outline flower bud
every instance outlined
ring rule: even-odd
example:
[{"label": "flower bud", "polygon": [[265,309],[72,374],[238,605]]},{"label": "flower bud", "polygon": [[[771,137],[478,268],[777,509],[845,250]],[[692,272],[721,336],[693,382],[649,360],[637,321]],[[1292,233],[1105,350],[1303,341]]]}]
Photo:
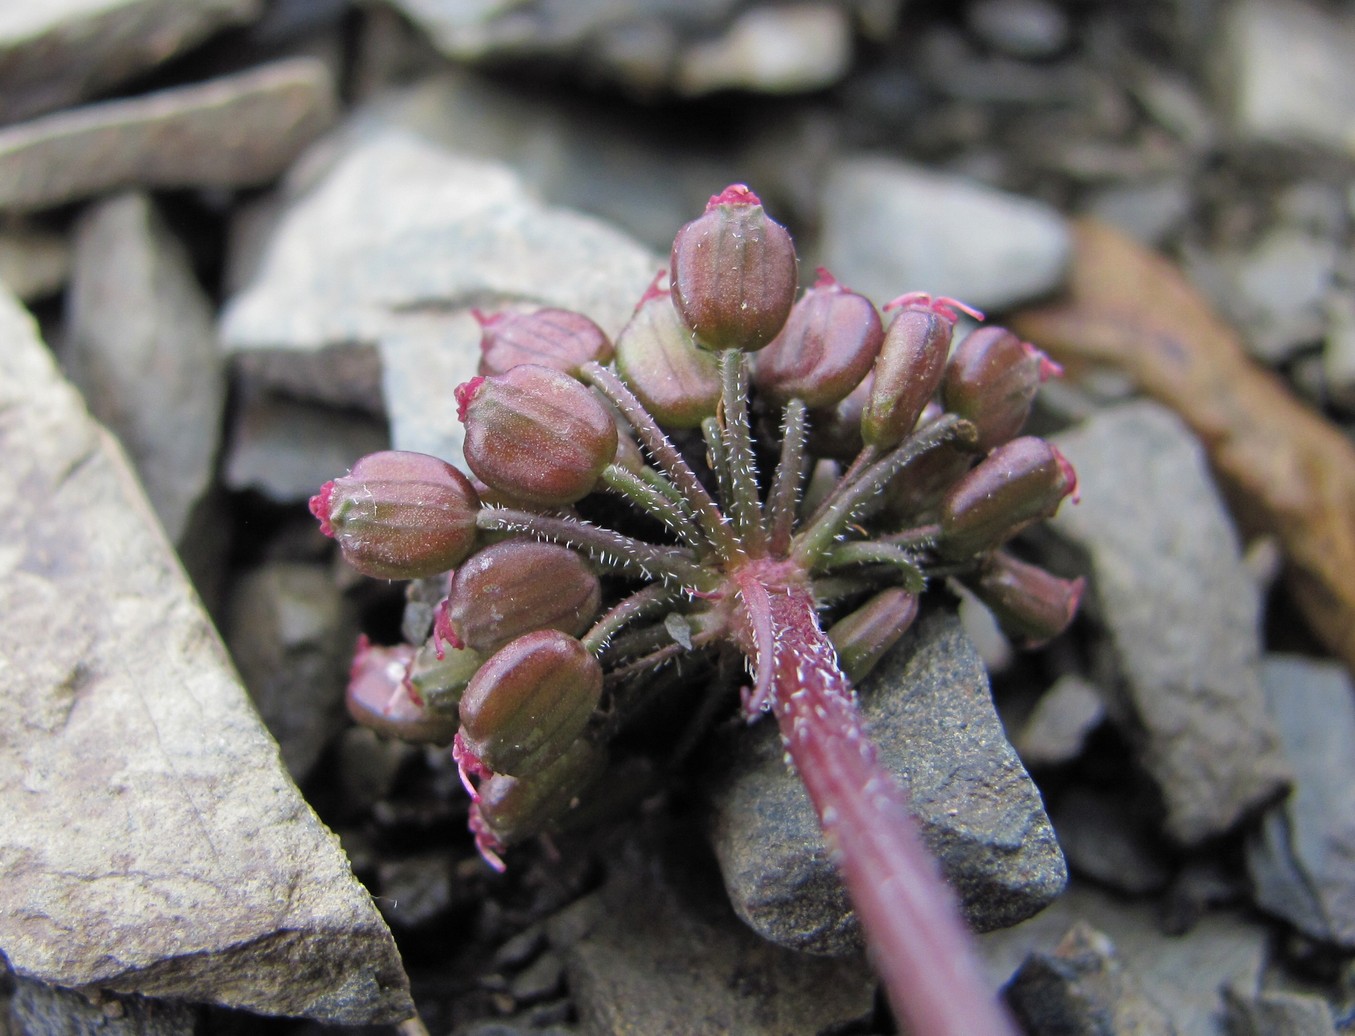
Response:
[{"label": "flower bud", "polygon": [[527,778],[495,773],[480,783],[472,810],[470,826],[482,851],[497,852],[524,839],[551,829],[561,822],[575,805],[580,794],[602,774],[606,764],[605,750],[586,739],[575,740],[560,756]]},{"label": "flower bud", "polygon": [[484,663],[469,684],[460,702],[461,728],[458,736],[465,750],[491,771],[521,776],[537,773],[558,757],[580,736],[600,700],[604,678],[600,664],[579,640],[553,629],[525,634],[503,647]]},{"label": "flower bud", "polygon": [[364,575],[392,579],[414,579],[450,570],[469,553],[475,542],[479,500],[467,476],[444,461],[424,454],[386,450],[361,458],[347,475],[326,483],[308,503],[312,514],[321,522],[321,532],[336,539],[347,562]]},{"label": "flower bud", "polygon": [[456,389],[460,416],[466,427],[464,454],[471,469],[485,484],[510,496],[536,505],[554,506],[572,503],[589,494],[617,451],[617,430],[612,414],[590,390],[564,373],[534,364],[522,364],[499,375],[472,379]]},{"label": "flower bud", "polygon": [[[885,489],[887,510],[890,515],[908,525],[916,525],[934,518],[937,506],[946,493],[974,464],[976,458],[973,453],[950,442],[943,442],[916,459],[902,472],[889,483]],[[920,420],[924,427],[926,423],[926,411]]]},{"label": "flower bud", "polygon": [[1052,515],[1064,497],[1076,492],[1076,476],[1069,462],[1055,447],[1041,439],[1027,435],[999,446],[952,487],[941,502],[939,554],[948,559],[959,559],[979,554],[997,547],[1034,522]]},{"label": "flower bud", "polygon": [[887,651],[895,645],[912,624],[918,614],[918,597],[896,586],[880,591],[858,608],[833,625],[828,631],[828,635],[838,653],[841,666],[853,683],[858,684],[874,667]]},{"label": "flower bud", "polygon": [[637,306],[631,319],[619,334],[616,345],[616,370],[648,411],[662,424],[677,428],[698,428],[704,419],[715,415],[721,394],[721,377],[718,358],[698,347],[692,332],[679,317],[669,292],[658,287],[661,273]]},{"label": "flower bud", "polygon": [[412,646],[403,644],[388,648],[375,646],[364,636],[360,638],[351,668],[346,695],[346,703],[349,713],[356,722],[381,734],[416,743],[450,744],[457,730],[457,715],[434,711],[413,697],[406,682],[406,674],[416,651]]},{"label": "flower bud", "polygon": [[864,296],[846,289],[821,267],[818,282],[795,303],[783,328],[766,348],[758,353],[753,372],[753,383],[774,401],[783,404],[792,398],[802,399],[810,409],[829,407],[846,398],[865,376],[879,352],[884,330],[874,304]]},{"label": "flower bud", "polygon": [[895,446],[912,433],[924,408],[936,392],[945,369],[954,323],[943,314],[929,308],[906,306],[896,316],[885,333],[879,356],[875,363],[873,386],[861,419],[861,432],[864,443],[883,449]]},{"label": "flower bud", "polygon": [[830,408],[812,411],[809,422],[810,450],[814,455],[849,461],[858,454],[864,445],[861,435],[861,417],[873,386],[873,372],[868,371],[859,384],[844,398]]},{"label": "flower bud", "polygon": [[469,682],[484,661],[484,654],[470,649],[448,649],[436,638],[430,638],[414,656],[406,676],[406,681],[411,693],[431,710],[456,716],[458,704]]},{"label": "flower bud", "polygon": [[770,342],[787,320],[797,288],[796,251],[786,228],[768,218],[759,199],[744,185],[732,185],[719,195],[712,197],[704,214],[681,228],[675,238],[671,255],[671,277],[675,307],[703,347],[714,350],[737,349],[754,352]]},{"label": "flower bud", "polygon": [[963,581],[988,606],[1003,629],[1022,647],[1037,647],[1062,633],[1074,618],[1086,585],[1084,577],[1068,580],[1056,576],[1037,566],[1021,561],[1003,551],[995,551],[976,574],[965,577]]},{"label": "flower bud", "polygon": [[549,367],[577,378],[580,367],[592,360],[602,364],[611,362],[613,347],[605,332],[588,317],[572,311],[555,308],[542,308],[527,312],[503,312],[485,315],[477,309],[471,312],[483,329],[479,370],[480,375],[501,374],[517,365],[527,363]]},{"label": "flower bud", "polygon": [[1061,370],[1039,351],[1006,329],[992,326],[978,329],[967,336],[957,347],[947,367],[942,385],[942,397],[946,409],[974,423],[978,431],[978,447],[986,452],[1018,435],[1028,418],[1039,384]]},{"label": "flower bud", "polygon": [[487,653],[492,652],[525,633],[553,628],[575,637],[585,631],[597,615],[601,598],[600,582],[585,558],[571,548],[526,537],[516,537],[483,548],[465,561],[454,573],[448,595],[437,615],[438,634],[451,643]]}]

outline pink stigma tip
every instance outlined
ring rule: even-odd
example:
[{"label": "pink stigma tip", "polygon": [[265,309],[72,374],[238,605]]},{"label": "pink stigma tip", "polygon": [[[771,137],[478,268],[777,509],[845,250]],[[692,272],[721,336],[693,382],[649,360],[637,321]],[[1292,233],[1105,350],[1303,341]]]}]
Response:
[{"label": "pink stigma tip", "polygon": [[1065,495],[1071,498],[1073,504],[1077,505],[1080,501],[1080,491],[1078,477],[1072,464],[1058,448],[1051,445],[1050,447],[1066,483]]},{"label": "pink stigma tip", "polygon": [[711,197],[707,206],[707,211],[721,205],[761,205],[760,199],[745,184],[732,184],[719,194]]},{"label": "pink stigma tip", "polygon": [[458,405],[457,416],[462,423],[466,423],[468,407],[478,393],[481,386],[487,379],[483,376],[477,376],[456,387],[454,394]]},{"label": "pink stigma tip", "polygon": [[313,495],[308,502],[309,509],[313,516],[319,520],[322,534],[333,539],[335,533],[330,518],[331,499],[335,488],[335,482],[331,480],[325,483],[317,494]]},{"label": "pink stigma tip", "polygon": [[820,289],[841,288],[840,284],[830,271],[826,267],[820,266],[816,268],[816,280],[813,286],[814,289]]},{"label": "pink stigma tip", "polygon": [[668,269],[661,269],[657,273],[635,306],[634,312],[638,312],[644,305],[650,301],[670,294],[669,289],[660,287],[661,283],[668,274]]}]

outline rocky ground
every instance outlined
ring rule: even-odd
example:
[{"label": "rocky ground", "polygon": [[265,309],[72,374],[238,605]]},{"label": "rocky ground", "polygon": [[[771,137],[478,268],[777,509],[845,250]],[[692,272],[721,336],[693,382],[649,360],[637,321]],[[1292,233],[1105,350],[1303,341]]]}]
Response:
[{"label": "rocky ground", "polygon": [[1046,388],[1036,422],[1077,465],[1083,496],[1024,547],[1061,574],[1090,577],[1084,612],[1068,635],[1035,653],[1015,654],[976,604],[938,593],[913,632],[863,690],[870,720],[981,936],[985,964],[1030,1033],[1326,1034],[1355,1031],[1355,98],[1355,18],[1347,5],[1301,0],[681,2],[661,0],[273,0],[57,0],[0,12],[0,590],[0,1004],[0,1033],[404,1033],[884,1033],[893,1031],[805,800],[767,729],[722,730],[690,774],[590,829],[514,851],[504,876],[486,868],[465,833],[466,800],[446,753],[385,742],[347,722],[341,695],[357,634],[389,642],[428,623],[427,603],[339,566],[304,506],[319,485],[385,444],[458,458],[462,444],[450,390],[474,371],[480,333],[469,309],[517,300],[582,309],[614,334],[658,267],[673,232],[727,182],[748,181],[795,233],[805,271],[820,263],[875,299],[917,289],[963,298],[1047,349],[1069,374]]}]

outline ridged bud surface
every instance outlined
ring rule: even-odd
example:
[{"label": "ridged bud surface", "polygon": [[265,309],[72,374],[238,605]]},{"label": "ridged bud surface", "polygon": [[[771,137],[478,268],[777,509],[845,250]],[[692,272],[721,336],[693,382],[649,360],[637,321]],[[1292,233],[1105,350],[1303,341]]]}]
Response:
[{"label": "ridged bud surface", "polygon": [[947,367],[942,384],[942,398],[946,409],[973,422],[978,430],[980,450],[987,451],[1015,437],[1024,427],[1040,384],[1058,370],[1042,353],[1007,330],[996,326],[980,328],[968,335],[956,348]]},{"label": "ridged bud surface", "polygon": [[460,702],[462,744],[490,771],[522,776],[537,772],[561,755],[582,732],[600,700],[603,681],[602,667],[578,640],[553,629],[524,634],[487,659],[468,686]]},{"label": "ridged bud surface", "polygon": [[1084,577],[1069,580],[1056,576],[1039,567],[1022,561],[998,550],[978,572],[964,581],[990,609],[1001,626],[1023,648],[1037,647],[1062,633],[1074,618],[1086,585]]},{"label": "ridged bud surface", "polygon": [[954,323],[943,315],[929,309],[908,307],[900,311],[890,323],[874,367],[872,388],[861,418],[861,435],[866,444],[886,449],[898,444],[912,433],[924,408],[936,393],[945,369]]},{"label": "ridged bud surface", "polygon": [[714,416],[720,399],[721,381],[718,357],[698,347],[692,331],[683,323],[674,306],[669,292],[658,288],[656,283],[644,296],[630,320],[617,337],[615,357],[618,373],[653,416],[668,427],[695,428],[706,418]]},{"label": "ridged bud surface", "polygon": [[605,332],[589,318],[573,311],[556,308],[542,308],[528,312],[505,312],[486,315],[473,311],[483,330],[479,371],[481,375],[501,374],[515,366],[526,363],[542,365],[576,377],[582,365],[592,361],[604,364],[610,362],[614,347]]},{"label": "ridged bud surface", "polygon": [[543,506],[557,506],[575,502],[590,493],[617,451],[617,431],[613,415],[590,390],[563,372],[533,364],[523,364],[495,376],[475,378],[455,390],[466,431],[464,453],[468,466],[485,484],[516,499]]},{"label": "ridged bud surface", "polygon": [[552,628],[575,637],[585,631],[597,615],[601,598],[600,582],[583,556],[568,547],[524,537],[516,537],[486,547],[469,557],[454,573],[444,608],[440,610],[439,622],[448,624],[456,642],[482,653],[492,652],[525,633]]},{"label": "ridged bud surface", "polygon": [[1035,521],[1051,516],[1064,498],[1076,491],[1076,478],[1070,464],[1057,449],[1042,439],[1026,436],[1001,445],[965,475],[946,493],[940,509],[941,538],[936,548],[943,557],[956,559],[968,557],[996,548]]},{"label": "ridged bud surface", "polygon": [[876,594],[857,609],[838,621],[828,631],[828,635],[838,653],[840,664],[850,679],[858,684],[874,667],[887,651],[897,643],[916,618],[919,606],[917,596],[901,588],[891,587]]},{"label": "ridged bud surface", "polygon": [[389,647],[374,646],[364,637],[360,641],[351,667],[345,700],[350,716],[358,723],[384,735],[415,743],[450,744],[457,730],[457,715],[432,710],[412,696],[405,679],[416,649],[408,645]]},{"label": "ridged bud surface", "polygon": [[467,476],[445,462],[429,455],[398,451],[384,451],[362,457],[348,474],[325,484],[310,501],[310,510],[321,523],[321,531],[338,542],[346,561],[364,575],[390,579],[414,579],[433,575],[453,568],[470,552],[476,540],[476,515],[481,504]]},{"label": "ridged bud surface", "polygon": [[471,823],[478,837],[495,848],[503,848],[549,830],[566,818],[577,798],[603,771],[606,761],[605,751],[588,740],[576,740],[562,754],[531,777],[518,777],[497,773],[480,783]]},{"label": "ridged bud surface", "polygon": [[431,638],[418,651],[410,665],[406,680],[413,693],[431,710],[450,714],[454,718],[457,714],[457,707],[467,685],[484,660],[484,654],[468,649],[449,648]]},{"label": "ridged bud surface", "polygon": [[811,408],[830,407],[847,397],[866,375],[879,352],[884,335],[882,324],[874,304],[864,296],[847,290],[821,268],[818,282],[795,303],[781,332],[757,355],[753,373],[754,384],[774,401],[783,404],[792,398],[800,398]]},{"label": "ridged bud surface", "polygon": [[791,310],[797,286],[796,252],[787,229],[769,218],[756,195],[742,185],[734,185],[711,199],[704,214],[681,228],[675,238],[671,255],[671,281],[675,306],[687,326],[695,333],[702,347],[714,350],[739,349],[750,352],[765,346],[781,330]]}]

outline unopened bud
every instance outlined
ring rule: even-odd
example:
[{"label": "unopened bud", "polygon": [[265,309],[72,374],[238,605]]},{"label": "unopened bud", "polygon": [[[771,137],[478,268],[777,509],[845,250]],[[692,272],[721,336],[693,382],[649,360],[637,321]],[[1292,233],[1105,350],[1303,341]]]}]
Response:
[{"label": "unopened bud", "polygon": [[1044,354],[1006,329],[994,326],[978,329],[967,336],[956,348],[947,367],[942,385],[942,399],[947,410],[973,422],[979,433],[978,447],[985,452],[1015,437],[1025,424],[1040,383],[1060,371]]},{"label": "unopened bud", "polygon": [[360,638],[350,672],[345,701],[349,712],[356,722],[384,735],[415,743],[450,744],[457,730],[458,720],[456,714],[435,711],[413,697],[406,682],[407,672],[416,650],[410,645],[387,647],[373,646],[365,636]]},{"label": "unopened bud", "polygon": [[811,408],[824,408],[840,402],[859,384],[874,363],[883,339],[883,328],[874,304],[864,296],[846,289],[821,267],[818,282],[795,303],[783,328],[767,347],[757,354],[753,375],[754,384],[778,404],[798,397]]},{"label": "unopened bud", "polygon": [[465,561],[454,573],[448,595],[437,615],[438,634],[450,642],[487,653],[492,652],[525,633],[553,628],[575,637],[585,631],[597,615],[601,598],[600,582],[585,558],[571,548],[526,537],[516,537],[483,548]]},{"label": "unopened bud", "polygon": [[721,393],[721,377],[718,358],[697,346],[693,333],[678,315],[669,292],[658,287],[659,276],[637,306],[633,316],[618,336],[616,347],[616,364],[618,372],[649,412],[661,423],[674,428],[696,428],[705,418],[715,416]]},{"label": "unopened bud", "polygon": [[797,288],[796,253],[788,231],[767,216],[759,199],[744,185],[734,185],[711,199],[704,214],[681,228],[675,238],[671,255],[671,279],[676,309],[703,347],[714,350],[737,349],[753,352],[770,342],[787,320]]},{"label": "unopened bud", "polygon": [[1040,438],[1029,436],[1015,439],[995,449],[952,487],[941,503],[941,537],[936,549],[944,558],[955,559],[970,557],[997,547],[1034,522],[1053,515],[1063,498],[1076,492],[1076,476],[1069,462],[1058,449]]},{"label": "unopened bud", "polygon": [[964,582],[988,606],[1003,629],[1022,647],[1037,647],[1062,633],[1074,618],[1086,585],[1084,577],[1069,580],[1058,577],[1037,566],[1021,561],[1002,551],[996,551],[975,574],[964,578]]},{"label": "unopened bud", "polygon": [[859,384],[844,398],[831,407],[811,412],[809,424],[811,452],[817,456],[845,460],[854,458],[864,445],[861,435],[861,418],[873,384],[873,372],[868,371]]},{"label": "unopened bud", "polygon": [[479,499],[466,475],[445,462],[425,454],[385,450],[360,458],[349,474],[325,484],[309,503],[311,513],[321,522],[321,531],[338,542],[346,561],[363,574],[379,578],[406,579],[426,577],[451,569],[469,553],[475,542]]},{"label": "unopened bud", "polygon": [[467,687],[460,704],[461,729],[457,740],[485,767],[494,772],[522,776],[538,772],[561,755],[583,731],[600,700],[603,683],[602,667],[578,640],[553,629],[524,634],[488,658]]},{"label": "unopened bud", "polygon": [[858,608],[833,625],[827,632],[838,654],[842,669],[853,682],[857,685],[874,667],[887,651],[895,645],[912,624],[918,614],[918,597],[899,587],[890,587],[876,594]]},{"label": "unopened bud", "polygon": [[456,389],[459,413],[466,427],[464,453],[471,470],[489,486],[522,501],[545,506],[569,505],[590,493],[617,450],[617,431],[613,415],[590,390],[564,373],[534,364],[522,364],[496,376],[475,378]]},{"label": "unopened bud", "polygon": [[605,332],[589,318],[573,311],[555,308],[542,308],[527,312],[504,312],[485,315],[476,309],[471,312],[483,329],[479,370],[480,375],[500,374],[520,364],[529,363],[548,367],[576,377],[581,367],[588,362],[609,363],[613,354],[613,347]]},{"label": "unopened bud", "polygon": [[495,774],[480,782],[472,809],[470,826],[481,849],[495,853],[522,840],[555,828],[568,818],[571,810],[577,806],[579,797],[602,773],[606,764],[605,750],[586,739],[574,742],[559,756],[538,772],[524,777]]},{"label": "unopened bud", "polygon": [[430,638],[418,651],[410,664],[406,679],[412,694],[431,710],[456,716],[458,705],[467,685],[484,661],[484,654],[467,648],[463,649],[451,648],[435,638]]},{"label": "unopened bud", "polygon": [[895,446],[912,433],[924,408],[936,393],[944,371],[955,320],[931,308],[907,305],[894,317],[885,334],[879,357],[875,363],[872,389],[861,419],[861,432],[864,443],[883,449]]}]

